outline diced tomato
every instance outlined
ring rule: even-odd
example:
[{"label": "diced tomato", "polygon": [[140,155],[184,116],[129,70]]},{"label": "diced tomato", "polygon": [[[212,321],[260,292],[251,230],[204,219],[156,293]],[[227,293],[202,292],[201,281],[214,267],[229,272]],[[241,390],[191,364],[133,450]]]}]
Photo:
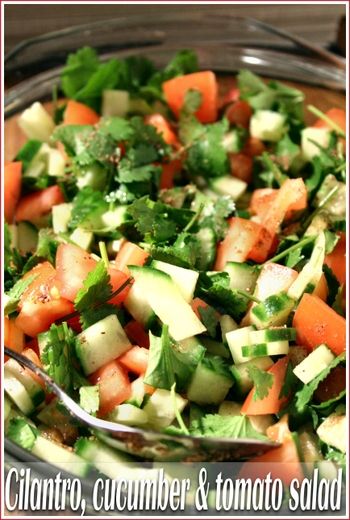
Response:
[{"label": "diced tomato", "polygon": [[280,447],[271,450],[259,456],[253,457],[248,462],[244,463],[239,474],[239,478],[250,479],[254,480],[258,478],[263,479],[270,473],[273,480],[280,479],[288,487],[294,478],[302,483],[304,476],[296,444],[288,427],[288,418],[286,414],[278,423],[268,428],[266,434],[272,440],[277,441],[282,443]]},{"label": "diced tomato", "polygon": [[129,270],[127,268],[128,265],[133,265],[140,266],[144,265],[150,254],[137,245],[129,241],[125,241],[118,252],[115,261],[115,268],[128,274],[129,274]]},{"label": "diced tomato", "polygon": [[314,394],[314,397],[317,402],[321,403],[337,397],[338,395],[346,389],[346,368],[343,366],[338,366],[333,368],[329,374],[324,380],[320,382]]},{"label": "diced tomato", "polygon": [[134,346],[124,354],[118,358],[118,362],[128,370],[138,375],[142,375],[146,372],[148,364],[149,354],[149,350],[145,348],[138,346]]},{"label": "diced tomato", "polygon": [[273,382],[271,387],[269,388],[268,395],[262,399],[254,400],[255,386],[250,392],[246,398],[241,409],[241,413],[247,415],[256,415],[277,414],[285,403],[286,399],[285,397],[279,398],[281,391],[284,382],[289,359],[285,356],[277,361],[267,372],[273,375]]},{"label": "diced tomato", "polygon": [[296,310],[293,320],[293,327],[295,327],[297,332],[297,342],[311,350],[324,343],[333,351],[336,356],[345,351],[346,347],[346,320],[330,307],[326,303],[316,296],[306,293],[305,292]]},{"label": "diced tomato", "polygon": [[230,124],[239,126],[248,129],[249,125],[250,119],[253,113],[252,109],[246,101],[242,100],[238,100],[228,107],[225,112],[226,117],[230,123]]},{"label": "diced tomato", "polygon": [[340,284],[342,285],[346,283],[346,238],[345,233],[340,233],[340,238],[333,251],[325,257],[325,263],[333,272]]},{"label": "diced tomato", "polygon": [[5,219],[7,223],[12,223],[14,217],[15,211],[20,195],[21,190],[22,170],[22,162],[11,162],[4,165],[4,209]]},{"label": "diced tomato", "polygon": [[243,148],[242,152],[247,155],[252,157],[259,156],[265,151],[265,146],[263,142],[259,139],[254,137],[248,137]]},{"label": "diced tomato", "polygon": [[[346,114],[345,110],[338,108],[333,108],[324,113],[326,114],[325,115],[341,128],[341,129],[345,134],[346,130]],[[313,127],[320,128],[326,128],[333,129],[327,122],[322,119],[318,119],[313,125]]]},{"label": "diced tomato", "polygon": [[82,103],[73,100],[69,100],[65,109],[63,119],[63,124],[68,125],[93,125],[99,122],[100,116],[96,112],[86,105]]},{"label": "diced tomato", "polygon": [[30,221],[34,222],[51,211],[52,207],[63,202],[64,202],[64,196],[59,186],[55,185],[39,191],[32,193],[21,198],[18,204],[15,214],[15,221]]},{"label": "diced tomato", "polygon": [[[15,319],[11,318],[11,319],[5,316],[4,319],[4,345],[9,348],[20,354],[23,350],[25,344],[25,340],[23,331],[16,325]],[[7,359],[7,356],[4,358]]]},{"label": "diced tomato", "polygon": [[131,342],[136,344],[144,348],[149,348],[149,337],[141,324],[134,320],[131,320],[124,328],[127,335]]},{"label": "diced tomato", "polygon": [[79,314],[68,319],[67,322],[68,326],[74,330],[75,332],[79,333],[83,330],[82,329],[80,321],[80,317]]},{"label": "diced tomato", "polygon": [[33,338],[26,342],[26,348],[33,350],[37,355],[38,356],[40,356],[40,352],[38,343],[38,339],[37,338]]},{"label": "diced tomato", "polygon": [[215,270],[222,271],[228,261],[244,262],[249,259],[258,262],[264,262],[268,257],[275,245],[275,236],[269,232],[266,228],[261,225],[250,220],[244,219],[238,217],[229,218],[229,228],[226,237],[218,246],[217,255],[215,265]]},{"label": "diced tomato", "polygon": [[[65,297],[69,301],[73,302],[79,290],[83,287],[83,283],[89,272],[93,270],[97,265],[97,261],[90,256],[87,252],[78,246],[71,244],[60,244],[57,250],[56,259],[56,279],[61,295]],[[113,293],[118,289],[128,280],[128,275],[117,269],[111,266],[108,270]],[[124,301],[130,288],[128,285],[119,294],[112,298],[111,303],[118,305]]]},{"label": "diced tomato", "polygon": [[109,413],[118,405],[130,398],[131,392],[131,387],[129,379],[125,370],[115,359],[102,367],[91,375],[89,379],[93,385],[99,385],[99,392],[100,402],[99,415],[103,416]]},{"label": "diced tomato", "polygon": [[243,153],[233,153],[229,155],[230,163],[231,174],[235,177],[249,184],[252,180],[253,168],[253,158]]},{"label": "diced tomato", "polygon": [[179,159],[174,159],[169,162],[161,164],[162,170],[160,178],[159,189],[171,189],[174,185],[174,179],[177,174],[181,172],[182,168],[182,161]]},{"label": "diced tomato", "polygon": [[46,331],[52,323],[74,311],[73,305],[66,299],[62,298],[56,282],[56,272],[52,265],[48,262],[44,262],[36,266],[23,277],[25,279],[30,276],[35,276],[35,278],[22,294],[19,305],[20,311],[16,319],[16,326],[20,328],[27,335],[34,337],[41,332]]},{"label": "diced tomato", "polygon": [[170,124],[163,115],[157,113],[145,116],[145,123],[152,126],[156,129],[158,133],[162,135],[163,139],[167,144],[172,145],[179,145],[177,137],[175,133],[172,129]]},{"label": "diced tomato", "polygon": [[328,296],[328,286],[325,275],[323,274],[322,274],[320,279],[315,288],[312,294],[320,298],[321,300],[326,301],[326,300]]},{"label": "diced tomato", "polygon": [[57,250],[56,257],[56,264],[57,280],[62,296],[73,302],[79,290],[83,287],[83,282],[86,278],[89,272],[95,268],[97,263],[84,249],[72,244],[60,244]]},{"label": "diced tomato", "polygon": [[234,87],[230,89],[229,89],[224,95],[220,97],[219,102],[219,109],[223,108],[231,103],[238,101],[240,96],[240,92],[238,88]]},{"label": "diced tomato", "polygon": [[[128,280],[129,276],[125,273],[111,266],[108,270],[110,277],[110,281],[112,288],[112,292],[116,291]],[[131,284],[129,284],[124,287],[124,289],[112,298],[109,302],[115,305],[119,305],[123,303],[126,298],[131,287]]]},{"label": "diced tomato", "polygon": [[196,90],[200,92],[202,96],[202,101],[200,106],[195,115],[201,123],[210,123],[216,121],[217,117],[218,93],[218,87],[215,75],[212,71],[203,71],[173,78],[163,83],[162,88],[167,103],[177,118],[179,116],[183,106],[186,94],[190,90]]},{"label": "diced tomato", "polygon": [[[264,188],[260,189],[254,190],[250,201],[249,210],[253,215],[258,215],[262,219],[264,219],[266,214],[271,210],[273,204],[277,205],[276,200],[279,195],[280,190],[268,188]],[[288,220],[298,211],[304,210],[307,205],[307,194],[303,187],[297,187],[297,195],[292,202],[288,205],[282,220]],[[282,215],[278,217],[281,218]]]}]

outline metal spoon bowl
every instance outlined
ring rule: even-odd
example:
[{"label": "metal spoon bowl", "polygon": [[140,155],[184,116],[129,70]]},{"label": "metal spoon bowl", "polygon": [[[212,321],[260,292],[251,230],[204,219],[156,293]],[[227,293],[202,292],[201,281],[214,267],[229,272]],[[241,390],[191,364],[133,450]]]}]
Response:
[{"label": "metal spoon bowl", "polygon": [[149,460],[167,461],[212,462],[245,460],[279,446],[277,443],[252,439],[237,439],[202,437],[196,437],[185,435],[169,435],[157,431],[142,429],[104,420],[90,415],[83,409],[64,391],[39,367],[26,357],[6,347],[3,353],[41,377],[48,387],[60,400],[74,418],[78,420],[90,429],[94,435],[113,447],[124,452]]}]

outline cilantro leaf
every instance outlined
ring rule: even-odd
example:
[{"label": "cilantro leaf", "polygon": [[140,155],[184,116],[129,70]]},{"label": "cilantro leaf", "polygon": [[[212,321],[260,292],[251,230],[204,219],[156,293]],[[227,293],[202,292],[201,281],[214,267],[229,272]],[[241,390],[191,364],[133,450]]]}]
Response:
[{"label": "cilantro leaf", "polygon": [[219,321],[218,314],[213,307],[209,306],[205,307],[199,307],[198,311],[199,311],[201,321],[202,321],[208,332],[211,337],[215,338],[217,326]]},{"label": "cilantro leaf", "polygon": [[204,354],[205,349],[200,344],[194,348],[187,348],[184,344],[180,345],[175,343],[170,339],[167,326],[163,325],[161,337],[157,337],[150,333],[150,339],[149,360],[147,370],[144,377],[144,382],[158,388],[163,388],[169,390],[175,384],[180,390],[184,389],[200,360]]},{"label": "cilantro leaf", "polygon": [[174,243],[171,245],[162,246],[158,245],[151,247],[151,254],[154,259],[161,260],[181,267],[190,268],[195,268],[199,249],[199,244],[195,235],[185,232],[181,232],[178,236]]},{"label": "cilantro leaf", "polygon": [[31,451],[36,441],[37,435],[37,429],[33,427],[28,423],[26,419],[20,417],[16,417],[11,419],[9,423],[6,435],[8,438],[20,446],[24,449]]},{"label": "cilantro leaf", "polygon": [[40,335],[45,345],[41,355],[41,359],[44,369],[53,380],[66,391],[70,393],[73,388],[73,359],[75,359],[75,336],[72,330],[68,326],[66,322],[59,325],[52,324],[50,330]]},{"label": "cilantro leaf", "polygon": [[107,302],[112,296],[112,287],[110,284],[110,277],[103,261],[100,261],[93,270],[89,272],[83,283],[83,287],[78,292],[75,299],[74,304],[75,309],[79,312],[82,312],[96,306],[99,303]]},{"label": "cilantro leaf", "polygon": [[263,435],[255,430],[252,426],[248,417],[243,415],[235,416],[226,416],[215,414],[208,414],[203,417],[192,422],[190,426],[190,433],[195,436],[206,437],[230,438],[235,439],[241,438],[246,439],[252,439],[267,440],[266,436]]},{"label": "cilantro leaf", "polygon": [[46,260],[55,266],[56,254],[58,246],[58,242],[53,232],[50,228],[43,228],[39,230],[37,248],[33,255],[28,259],[23,268],[23,273],[27,272],[40,262]]},{"label": "cilantro leaf", "polygon": [[296,394],[296,408],[299,413],[302,413],[306,406],[312,399],[313,395],[317,388],[320,382],[324,380],[328,375],[332,369],[345,360],[345,354],[341,354],[334,359],[322,372],[311,381],[307,384],[302,387]]},{"label": "cilantro leaf", "polygon": [[279,399],[282,399],[284,397],[289,397],[291,394],[295,389],[299,382],[298,378],[295,375],[293,371],[293,367],[291,363],[289,361],[288,363],[285,378],[279,395]]},{"label": "cilantro leaf", "polygon": [[18,280],[15,284],[5,296],[4,312],[6,316],[11,313],[16,311],[18,304],[23,293],[27,288],[35,279],[37,275],[31,275],[24,279]]},{"label": "cilantro leaf", "polygon": [[334,274],[332,270],[328,265],[324,264],[323,267],[323,272],[325,276],[327,283],[328,290],[327,303],[328,305],[332,306],[336,298],[340,285],[338,280]]},{"label": "cilantro leaf", "polygon": [[254,388],[253,401],[259,400],[263,399],[269,395],[269,391],[272,387],[274,380],[274,376],[266,371],[260,369],[253,365],[248,368],[249,377],[254,381]]},{"label": "cilantro leaf", "polygon": [[220,196],[214,201],[209,198],[209,197],[205,199],[205,204],[199,220],[199,225],[201,228],[210,227],[214,232],[218,241],[223,239],[226,233],[228,227],[227,218],[233,214],[235,210],[235,204],[230,196]]},{"label": "cilantro leaf", "polygon": [[98,69],[99,61],[96,51],[89,47],[83,47],[73,54],[69,54],[66,65],[63,70],[61,76],[61,84],[64,94],[69,98],[73,98],[80,89],[82,89],[93,73]]},{"label": "cilantro leaf", "polygon": [[99,408],[99,385],[93,386],[83,386],[79,388],[80,404],[81,407],[90,414],[95,414]]},{"label": "cilantro leaf", "polygon": [[80,190],[74,198],[70,221],[69,224],[69,228],[73,230],[78,226],[94,230],[96,226],[97,219],[100,215],[108,210],[108,203],[105,201],[101,192],[95,190],[88,186]]},{"label": "cilantro leaf", "polygon": [[15,157],[15,161],[22,161],[22,168],[24,174],[28,167],[38,152],[42,145],[41,141],[30,139],[23,146],[19,151]]}]

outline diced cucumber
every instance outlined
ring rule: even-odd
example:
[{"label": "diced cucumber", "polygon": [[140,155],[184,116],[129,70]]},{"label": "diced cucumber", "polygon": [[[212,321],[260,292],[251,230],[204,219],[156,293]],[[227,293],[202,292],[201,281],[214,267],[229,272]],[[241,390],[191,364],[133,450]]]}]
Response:
[{"label": "diced cucumber", "polygon": [[227,195],[231,197],[235,201],[239,199],[247,189],[247,183],[237,178],[230,175],[226,175],[224,176],[215,178],[211,183],[211,186],[214,191],[220,195]]},{"label": "diced cucumber", "polygon": [[89,473],[90,466],[84,459],[69,449],[39,434],[31,451],[32,454],[46,461],[47,462],[57,466],[63,470],[70,472],[78,476],[84,477]]},{"label": "diced cucumber", "polygon": [[296,338],[296,328],[280,327],[278,328],[274,328],[263,330],[253,331],[250,335],[252,344],[267,343],[281,341],[294,341]]},{"label": "diced cucumber", "polygon": [[124,452],[120,452],[107,446],[98,440],[90,438],[80,437],[75,444],[75,450],[76,454],[94,466],[99,471],[112,479],[116,479],[122,475],[124,475],[127,467],[129,472],[128,463],[132,463],[133,461],[132,457]]},{"label": "diced cucumber", "polygon": [[16,360],[9,358],[5,364],[6,371],[12,374],[25,388],[29,395],[34,406],[37,406],[42,403],[45,399],[45,393],[42,386],[34,379],[26,369],[22,368],[20,364]]},{"label": "diced cucumber", "polygon": [[29,222],[22,221],[18,223],[17,228],[17,246],[21,253],[33,252],[36,250],[38,241],[38,233],[37,229],[34,225]]},{"label": "diced cucumber", "polygon": [[126,300],[124,301],[124,305],[130,314],[135,320],[143,325],[145,329],[149,329],[152,325],[156,318],[156,316],[151,306],[148,301],[147,295],[144,292],[139,282],[135,281],[128,293]]},{"label": "diced cucumber", "polygon": [[246,326],[248,327],[241,328],[230,332],[226,334],[226,339],[233,359],[235,364],[239,364],[248,361],[248,359],[242,355],[242,346],[250,345],[250,333],[256,329],[251,326]]},{"label": "diced cucumber", "polygon": [[148,417],[146,412],[138,407],[131,404],[122,404],[115,407],[113,411],[108,414],[107,420],[114,422],[132,426],[138,426],[145,425],[148,421]]},{"label": "diced cucumber", "polygon": [[251,321],[258,329],[262,329],[274,326],[280,326],[285,324],[295,304],[295,300],[289,296],[284,292],[270,296],[260,303],[254,306],[251,311]]},{"label": "diced cucumber", "polygon": [[180,267],[161,261],[157,260],[153,260],[150,267],[153,267],[168,274],[179,289],[181,294],[185,301],[189,303],[192,301],[199,274],[198,272],[193,270]]},{"label": "diced cucumber", "polygon": [[187,390],[187,396],[190,401],[200,405],[218,405],[224,400],[229,390],[232,386],[234,382],[233,379],[223,374],[213,370],[208,363],[206,363],[204,358],[197,367],[193,375]]},{"label": "diced cucumber", "polygon": [[242,346],[242,355],[246,358],[251,358],[264,356],[268,356],[288,354],[289,350],[289,341],[274,341],[274,342],[255,344],[248,345],[246,346]]},{"label": "diced cucumber", "polygon": [[317,155],[321,154],[321,149],[318,147],[327,148],[330,137],[330,132],[328,128],[320,128],[308,127],[301,130],[301,145],[302,155],[305,160],[310,161]]},{"label": "diced cucumber", "polygon": [[145,393],[145,388],[143,380],[142,376],[132,381],[131,386],[131,393],[130,398],[124,403],[133,405],[137,407],[141,407],[144,399]]},{"label": "diced cucumber", "polygon": [[79,227],[77,227],[72,233],[70,236],[70,240],[72,241],[80,247],[85,250],[89,249],[92,243],[93,239],[93,234],[92,232]]},{"label": "diced cucumber", "polygon": [[205,327],[198,318],[189,304],[185,301],[177,287],[169,275],[161,271],[148,267],[129,266],[132,275],[138,284],[142,293],[146,296],[147,301],[155,313],[163,323],[169,326],[169,334],[177,341],[191,337],[206,331]]},{"label": "diced cucumber", "polygon": [[324,232],[321,232],[317,238],[309,261],[304,266],[296,279],[289,288],[287,292],[288,296],[296,300],[298,300],[306,290],[310,289],[311,293],[321,278],[323,271],[323,266],[325,257],[326,241]]},{"label": "diced cucumber", "polygon": [[4,372],[4,389],[6,393],[11,399],[23,414],[30,415],[34,411],[35,407],[33,402],[28,392],[22,383],[5,367]]},{"label": "diced cucumber", "polygon": [[254,387],[254,383],[250,376],[249,371],[250,367],[254,366],[262,370],[268,370],[273,364],[273,360],[269,357],[258,357],[240,364],[232,365],[231,371],[235,380],[235,390],[237,389],[240,396],[246,395],[250,389]]},{"label": "diced cucumber", "polygon": [[[79,169],[79,175],[76,182],[78,190],[84,189],[82,188],[89,186],[94,189],[103,191],[106,181],[106,169],[101,165],[96,162],[87,166],[81,166]],[[84,145],[83,144],[82,150]],[[96,224],[96,222],[93,223]]]},{"label": "diced cucumber", "polygon": [[230,278],[230,289],[237,289],[245,291],[252,293],[254,289],[259,273],[259,270],[254,266],[249,265],[244,263],[234,262],[227,262],[225,266],[224,271],[228,273]]},{"label": "diced cucumber", "polygon": [[226,151],[230,153],[238,153],[242,148],[242,139],[239,131],[237,128],[233,128],[235,129],[230,130],[225,136],[222,143]]},{"label": "diced cucumber", "polygon": [[108,241],[107,246],[107,252],[109,256],[115,256],[119,251],[121,247],[123,240],[124,239],[115,239],[117,240],[112,240]]},{"label": "diced cucumber", "polygon": [[15,224],[8,224],[7,227],[9,232],[10,238],[10,242],[11,248],[17,248],[18,246],[18,226]]},{"label": "diced cucumber", "polygon": [[72,207],[72,203],[64,203],[53,206],[52,211],[52,224],[53,230],[55,234],[64,233],[67,231],[69,222],[71,218]]},{"label": "diced cucumber", "polygon": [[269,110],[257,110],[250,119],[250,133],[252,137],[257,138],[264,141],[277,142],[280,140],[287,131],[286,120],[285,116],[277,112]]},{"label": "diced cucumber", "polygon": [[234,330],[238,330],[238,325],[232,317],[228,315],[222,315],[219,320],[220,324],[222,337],[222,341],[227,345],[226,334]]},{"label": "diced cucumber", "polygon": [[295,367],[293,371],[296,376],[305,384],[309,383],[312,380],[324,370],[332,361],[335,357],[331,351],[326,345],[322,344],[314,350],[300,363]]},{"label": "diced cucumber", "polygon": [[317,433],[320,439],[325,443],[345,453],[348,445],[347,438],[347,419],[345,415],[340,415],[333,413],[325,419],[317,429]]},{"label": "diced cucumber", "polygon": [[76,352],[85,374],[89,375],[110,361],[118,357],[131,348],[131,344],[124,331],[116,315],[114,314],[108,316],[89,327],[77,336]]},{"label": "diced cucumber", "polygon": [[268,414],[264,415],[253,415],[247,416],[253,428],[260,433],[264,435],[265,434],[268,427],[273,426],[271,425],[275,423],[273,416],[274,415]]},{"label": "diced cucumber", "polygon": [[101,223],[99,225],[104,232],[109,230],[113,231],[117,229],[125,220],[126,206],[122,205],[124,206],[119,206],[102,214],[100,218]]},{"label": "diced cucumber", "polygon": [[42,141],[48,141],[55,127],[55,124],[52,118],[48,113],[40,102],[35,102],[21,114],[18,120],[18,124],[29,139],[36,139]]},{"label": "diced cucumber", "polygon": [[122,90],[114,90],[109,89],[103,90],[102,97],[102,107],[101,112],[103,117],[112,117],[110,116],[119,117],[125,117],[129,110],[129,92]]},{"label": "diced cucumber", "polygon": [[[176,411],[174,408],[173,397],[170,391],[163,389],[157,389],[150,397],[143,409],[146,413],[148,417],[148,425],[156,429],[163,429],[170,425],[174,420],[176,416]],[[181,397],[179,394],[175,393],[176,406],[179,413],[181,413],[187,404],[187,400]]]},{"label": "diced cucumber", "polygon": [[201,228],[195,236],[199,242],[200,252],[199,257],[196,264],[199,270],[207,271],[208,269],[212,268],[216,255],[216,251],[217,239],[215,233],[213,229],[208,227],[204,227],[206,228]]},{"label": "diced cucumber", "polygon": [[4,396],[3,407],[3,417],[5,422],[6,422],[10,415],[10,414],[12,407],[11,401],[8,399],[6,395]]},{"label": "diced cucumber", "polygon": [[231,355],[226,343],[218,341],[208,337],[204,336],[201,337],[201,342],[209,354],[210,354],[222,357],[226,359],[230,359]]},{"label": "diced cucumber", "polygon": [[242,405],[243,404],[231,401],[223,401],[220,405],[218,410],[218,414],[224,416],[237,416],[241,415],[241,411]]}]

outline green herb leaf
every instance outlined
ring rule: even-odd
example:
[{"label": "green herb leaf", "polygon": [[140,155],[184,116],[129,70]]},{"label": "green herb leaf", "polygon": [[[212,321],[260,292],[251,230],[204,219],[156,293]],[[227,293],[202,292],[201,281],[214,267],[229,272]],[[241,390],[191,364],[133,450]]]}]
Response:
[{"label": "green herb leaf", "polygon": [[198,420],[192,422],[190,426],[190,433],[195,436],[240,439],[238,438],[250,439],[267,440],[266,436],[263,435],[255,430],[252,426],[248,417],[242,415],[236,416],[224,416],[216,414],[208,414]]},{"label": "green herb leaf", "polygon": [[96,414],[96,413],[99,408],[99,385],[93,386],[84,386],[79,389],[80,402],[80,406],[87,412],[92,415]]},{"label": "green herb leaf", "polygon": [[218,314],[213,307],[209,306],[205,307],[199,307],[198,311],[199,311],[201,321],[202,321],[208,332],[211,337],[215,338],[217,326],[219,321]]},{"label": "green herb leaf", "polygon": [[24,279],[19,279],[7,294],[6,292],[5,299],[4,312],[6,316],[11,313],[16,311],[18,304],[23,293],[27,288],[35,279],[37,275],[31,275]]},{"label": "green herb leaf", "polygon": [[80,312],[90,309],[100,303],[106,302],[112,297],[112,287],[110,284],[110,277],[103,261],[100,261],[93,270],[89,272],[83,283],[83,288],[78,291],[74,303],[75,309]]},{"label": "green herb leaf", "polygon": [[31,451],[36,441],[37,437],[37,429],[31,426],[24,418],[17,417],[10,420],[7,431],[6,436],[11,440],[20,446],[24,449]]},{"label": "green herb leaf", "polygon": [[41,141],[30,139],[23,146],[19,151],[15,157],[15,161],[22,161],[22,170],[24,174],[28,167],[38,152],[42,145]]},{"label": "green herb leaf", "polygon": [[273,375],[253,365],[248,368],[249,376],[254,382],[254,388],[253,401],[259,400],[263,399],[269,395],[269,391],[272,387],[274,379]]}]

